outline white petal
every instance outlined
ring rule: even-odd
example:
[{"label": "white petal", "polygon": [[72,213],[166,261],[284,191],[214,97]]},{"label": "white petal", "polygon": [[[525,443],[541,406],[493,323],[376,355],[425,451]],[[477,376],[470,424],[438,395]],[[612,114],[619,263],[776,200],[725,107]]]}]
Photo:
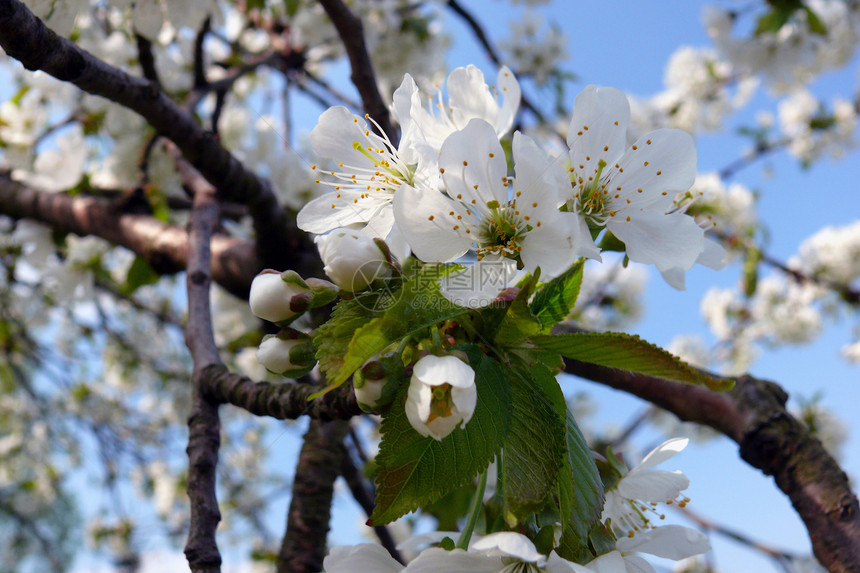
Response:
[{"label": "white petal", "polygon": [[482,308],[487,306],[495,300],[504,288],[508,287],[512,283],[517,271],[515,262],[510,259],[493,259],[488,257],[465,269],[451,273],[440,279],[440,292],[447,299],[455,304],[469,308]]},{"label": "white petal", "polygon": [[390,556],[382,546],[374,544],[361,544],[353,546],[341,546],[333,547],[325,558],[323,564],[323,568],[326,573],[351,573],[355,571],[370,573],[398,573],[404,569],[402,565]]},{"label": "white petal", "polygon": [[509,131],[513,124],[515,116],[520,104],[521,98],[521,90],[519,84],[511,70],[506,66],[502,66],[497,75],[497,88],[501,93],[503,100],[502,106],[495,121],[495,126],[498,137],[501,137]]},{"label": "white petal", "polygon": [[[706,237],[704,239],[704,249],[695,262],[716,270],[719,270],[725,267],[727,263],[727,253],[723,247],[718,243]],[[663,279],[671,286],[679,290],[685,290],[685,270],[678,268],[673,268],[660,272]]]},{"label": "white petal", "polygon": [[697,157],[694,140],[690,134],[678,129],[661,129],[641,137],[624,155],[618,162],[620,169],[612,176],[611,185],[614,190],[620,186],[622,195],[632,200],[634,206],[657,201],[664,210],[668,210],[676,193],[689,189],[695,180]]},{"label": "white petal", "polygon": [[689,438],[671,438],[650,451],[636,467],[635,471],[652,468],[670,459],[685,448],[689,443]]},{"label": "white petal", "polygon": [[413,375],[426,384],[439,385],[446,383],[458,388],[466,388],[474,385],[475,373],[471,367],[455,356],[441,356],[429,355],[420,359],[414,366]]},{"label": "white petal", "polygon": [[[534,229],[528,233],[522,242],[521,258],[525,269],[533,274],[538,266],[542,269],[542,279],[550,279],[559,275],[569,268],[579,253],[579,246],[572,237],[571,229],[567,222],[567,218],[557,217],[542,220],[542,227]],[[569,215],[578,219],[578,215],[571,213],[559,213],[559,215]]]},{"label": "white petal", "polygon": [[455,125],[461,127],[474,118],[484,119],[494,125],[494,120],[498,116],[499,106],[485,82],[483,72],[472,64],[468,66],[457,68],[450,73],[447,82],[448,100],[450,112]]},{"label": "white petal", "polygon": [[613,166],[626,150],[626,134],[630,118],[630,108],[627,98],[623,92],[614,88],[589,85],[575,99],[574,110],[568,133],[567,142],[571,149],[570,156],[572,165],[577,174],[585,179],[597,172],[599,160],[604,160],[609,167]]},{"label": "white petal", "polygon": [[[394,195],[393,207],[397,227],[403,234],[417,257],[426,262],[450,262],[464,255],[473,244],[473,236],[477,235],[474,219],[468,215],[462,204],[446,197],[439,192],[430,190],[420,191],[412,187],[403,185]],[[471,230],[471,235],[467,234],[465,230]],[[458,220],[457,215],[463,218]]]},{"label": "white petal", "polygon": [[689,487],[689,479],[679,471],[648,470],[636,473],[632,472],[620,480],[617,485],[617,492],[625,498],[654,502],[663,502],[677,498],[681,491]]},{"label": "white petal", "polygon": [[358,141],[365,150],[372,143],[365,133],[368,128],[366,122],[342,106],[336,106],[326,110],[320,117],[309,137],[310,144],[318,156],[330,159],[350,165],[358,165],[371,164],[369,160],[354,148],[354,143]]},{"label": "white petal", "polygon": [[364,223],[378,211],[378,206],[374,202],[369,210],[367,202],[353,203],[359,194],[342,191],[338,193],[333,192],[324,194],[308,202],[297,215],[297,224],[299,228],[309,233],[322,234],[339,227],[345,227],[357,223]]},{"label": "white petal", "polygon": [[546,564],[543,570],[547,573],[589,573],[589,569],[576,563],[568,561],[562,558],[554,551],[549,554],[549,556]]},{"label": "white petal", "polygon": [[[658,211],[625,211],[609,219],[607,227],[620,240],[625,244],[627,254],[632,261],[656,265],[659,270],[667,270],[676,267],[687,270],[692,266],[704,249],[703,240],[704,233],[692,217],[682,213],[663,214]],[[630,221],[625,220],[629,215]]]},{"label": "white petal", "polygon": [[481,551],[494,556],[504,556],[513,557],[521,561],[533,563],[542,562],[545,558],[536,548],[530,539],[523,535],[515,532],[503,531],[484,536],[470,544],[470,550]]},{"label": "white petal", "polygon": [[709,551],[710,545],[707,536],[697,530],[677,525],[666,525],[642,532],[638,532],[631,538],[622,538],[617,541],[617,548],[621,551],[639,551],[669,559],[679,560]]},{"label": "white petal", "polygon": [[449,196],[462,201],[468,205],[476,205],[483,209],[489,201],[494,201],[503,204],[507,202],[509,194],[503,180],[507,173],[507,164],[504,152],[492,126],[482,119],[472,119],[463,130],[452,133],[442,145],[439,157],[440,170],[445,169],[441,176],[446,185]]},{"label": "white petal", "polygon": [[[500,557],[495,557],[467,552],[461,549],[449,551],[439,548],[431,548],[424,551],[414,560],[408,566],[405,570],[410,573],[438,573],[442,572],[449,573],[498,573],[504,566]],[[363,569],[353,569],[352,571],[365,573]]]},{"label": "white petal", "polygon": [[640,556],[636,555],[626,555],[623,559],[626,573],[657,573],[653,566]]},{"label": "white petal", "polygon": [[626,573],[626,566],[620,552],[616,551],[612,551],[598,557],[590,562],[586,566],[587,569],[596,573]]},{"label": "white petal", "polygon": [[[538,146],[533,139],[516,131],[513,136],[512,148],[516,175],[513,189],[523,195],[516,195],[520,211],[537,218],[548,212],[557,211],[566,198],[562,196],[562,190],[566,191],[570,190],[570,182],[561,158],[554,158]],[[538,207],[533,207],[533,203],[538,203]]]}]

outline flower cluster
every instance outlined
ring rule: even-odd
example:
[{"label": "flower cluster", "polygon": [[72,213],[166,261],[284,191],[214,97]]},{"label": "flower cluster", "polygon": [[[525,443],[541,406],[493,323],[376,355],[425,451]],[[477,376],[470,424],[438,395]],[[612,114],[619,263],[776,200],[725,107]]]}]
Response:
[{"label": "flower cluster", "polygon": [[[510,130],[519,101],[519,85],[509,70],[502,68],[495,87],[487,86],[480,71],[472,67],[455,69],[447,80],[448,102],[436,94],[434,110],[423,107],[416,83],[408,74],[395,94],[392,109],[401,129],[399,143],[372,129],[379,126],[370,118],[359,118],[340,106],[325,111],[309,139],[317,154],[331,162],[331,168],[313,167],[321,173],[319,181],[334,189],[307,204],[298,215],[299,228],[318,235],[351,226],[369,237],[385,239],[395,257],[402,258],[411,253],[424,262],[478,261],[454,276],[470,286],[461,292],[442,289],[445,296],[458,304],[475,308],[488,305],[507,284],[486,285],[487,266],[499,266],[503,277],[512,277],[517,268],[552,279],[567,270],[578,256],[601,260],[600,235],[622,242],[629,260],[655,265],[670,284],[683,289],[684,272],[697,262],[719,269],[726,253],[704,238],[704,230],[673,199],[692,185],[696,171],[696,152],[692,136],[678,129],[662,129],[646,134],[629,145],[630,107],[626,96],[617,89],[589,86],[577,97],[567,137],[568,153],[557,158],[542,149],[535,140],[517,131],[512,135],[509,158],[501,140]],[[327,265],[329,277],[337,269]]]}]

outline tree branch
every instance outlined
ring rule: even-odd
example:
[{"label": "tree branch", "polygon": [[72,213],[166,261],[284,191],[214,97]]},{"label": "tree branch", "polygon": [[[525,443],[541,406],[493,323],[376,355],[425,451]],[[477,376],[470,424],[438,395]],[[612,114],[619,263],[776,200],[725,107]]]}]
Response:
[{"label": "tree branch", "polygon": [[326,541],[329,525],[334,483],[340,472],[343,451],[342,442],[349,429],[349,422],[341,420],[331,421],[311,420],[297,464],[288,514],[286,531],[278,558],[277,573],[316,573],[321,570],[326,550]]},{"label": "tree branch", "polygon": [[361,413],[350,384],[345,384],[309,402],[309,396],[322,389],[318,386],[287,381],[274,383],[266,382],[256,382],[247,377],[232,373],[223,365],[212,365],[206,375],[210,382],[206,389],[207,395],[221,403],[228,403],[243,409],[255,415],[272,417],[278,419],[296,419],[305,415],[315,419],[327,420],[346,419]]},{"label": "tree branch", "polygon": [[221,517],[216,494],[216,472],[220,442],[220,424],[217,402],[207,397],[204,390],[208,382],[209,366],[222,364],[214,339],[210,304],[210,240],[219,220],[219,210],[215,188],[201,189],[195,194],[188,235],[189,251],[187,275],[188,309],[189,317],[185,338],[194,363],[192,378],[192,407],[188,422],[189,430],[188,446],[189,468],[187,490],[191,506],[189,532],[184,553],[193,573],[220,572],[221,558],[215,538],[216,529]]},{"label": "tree branch", "polygon": [[341,0],[319,0],[337,30],[347,53],[351,67],[351,80],[358,90],[365,110],[379,125],[392,142],[396,145],[399,139],[397,131],[393,128],[387,107],[379,91],[372,63],[366,47],[362,23]]},{"label": "tree branch", "polygon": [[308,239],[299,233],[281,208],[269,182],[250,171],[221,145],[213,134],[204,130],[189,113],[174,102],[155,84],[143,78],[135,77],[98,59],[69,40],[59,37],[37,18],[19,0],[0,0],[0,45],[10,57],[17,59],[29,70],[41,70],[62,81],[68,82],[91,94],[102,96],[141,115],[163,136],[175,142],[185,157],[209,182],[214,184],[223,198],[248,205],[259,239],[257,245],[263,264],[277,268],[297,267],[295,259],[304,251],[296,248]]},{"label": "tree branch", "polygon": [[784,409],[788,395],[776,384],[746,376],[739,378],[734,389],[725,393],[713,392],[703,387],[686,385],[648,376],[566,359],[565,372],[636,395],[674,413],[681,419],[707,425],[719,431],[738,443],[741,457],[749,464],[774,477],[779,488],[788,495],[795,509],[806,525],[816,558],[832,572],[860,571],[860,507],[844,472],[807,428]]},{"label": "tree branch", "polygon": [[[72,196],[44,192],[26,187],[12,180],[8,173],[0,172],[0,213],[17,219],[28,218],[48,225],[59,232],[71,232],[82,236],[93,235],[127,248],[146,259],[155,270],[162,274],[171,274],[185,270],[189,255],[187,234],[184,229],[158,221],[149,215],[124,212],[122,202],[83,196]],[[212,277],[222,286],[239,297],[247,297],[251,282],[262,266],[254,253],[253,243],[216,234],[212,239],[211,253]]]}]

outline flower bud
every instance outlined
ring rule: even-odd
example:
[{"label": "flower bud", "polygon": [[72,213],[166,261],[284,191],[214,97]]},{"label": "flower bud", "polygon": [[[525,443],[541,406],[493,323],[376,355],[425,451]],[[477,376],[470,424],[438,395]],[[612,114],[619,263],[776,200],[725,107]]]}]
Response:
[{"label": "flower bud", "polygon": [[391,272],[391,255],[383,241],[370,238],[359,231],[348,228],[339,228],[325,235],[316,237],[315,241],[324,264],[324,271],[329,278],[344,291],[355,292],[365,289],[376,279],[389,276]]},{"label": "flower bud", "polygon": [[313,345],[309,336],[292,329],[284,329],[277,335],[267,335],[263,340],[257,352],[257,359],[268,371],[288,377],[299,377],[310,371],[316,365],[316,360]]},{"label": "flower bud", "polygon": [[328,303],[336,297],[337,289],[332,283],[319,279],[310,279],[306,281],[293,271],[278,272],[268,269],[263,271],[255,277],[252,283],[249,298],[249,302],[253,313],[260,318],[276,323],[292,320],[297,316],[310,308],[314,308]]},{"label": "flower bud", "polygon": [[353,374],[353,384],[355,396],[360,407],[366,412],[377,412],[383,407],[388,405],[394,399],[396,391],[396,384],[389,385],[390,381],[402,377],[403,367],[399,359],[392,353],[380,359],[378,355],[370,359],[358,370]]},{"label": "flower bud", "polygon": [[449,434],[459,425],[465,425],[472,418],[477,402],[477,393],[474,370],[459,358],[450,355],[442,356],[427,355],[415,363],[407,394],[405,410],[409,422],[419,434],[441,440]]}]

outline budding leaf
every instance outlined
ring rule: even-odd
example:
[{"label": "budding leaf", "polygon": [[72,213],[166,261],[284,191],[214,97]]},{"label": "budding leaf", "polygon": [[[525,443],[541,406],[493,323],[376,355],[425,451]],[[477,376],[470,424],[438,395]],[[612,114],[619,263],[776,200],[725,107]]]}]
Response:
[{"label": "budding leaf", "polygon": [[450,492],[468,482],[485,469],[497,454],[509,425],[511,395],[501,364],[470,347],[466,349],[476,373],[475,381],[478,393],[476,408],[472,418],[463,429],[456,429],[441,441],[419,435],[409,423],[402,405],[406,388],[405,384],[400,397],[383,417],[381,428],[382,439],[376,461],[378,472],[376,479],[377,493],[375,510],[369,519],[373,525],[384,525],[425,504],[436,502]]},{"label": "budding leaf", "polygon": [[531,311],[541,324],[543,331],[548,332],[554,326],[566,318],[574,308],[581,287],[583,268],[585,259],[581,258],[564,273],[545,284],[535,295],[530,307]]},{"label": "budding leaf", "polygon": [[723,391],[731,389],[735,383],[732,379],[714,377],[697,370],[665,350],[634,335],[608,332],[604,333],[569,333],[557,335],[539,335],[531,338],[531,342],[541,348],[557,352],[566,358],[689,384],[704,385],[713,390]]}]

